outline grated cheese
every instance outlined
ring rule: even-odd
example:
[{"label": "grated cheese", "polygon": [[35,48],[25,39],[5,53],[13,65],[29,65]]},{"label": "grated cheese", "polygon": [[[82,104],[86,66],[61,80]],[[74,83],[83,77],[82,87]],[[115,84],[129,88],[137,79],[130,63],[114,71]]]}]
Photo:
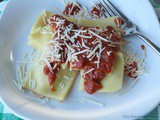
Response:
[{"label": "grated cheese", "polygon": [[96,55],[95,54],[88,60],[90,61],[94,60],[93,59]]},{"label": "grated cheese", "polygon": [[101,106],[105,106],[105,104],[91,99],[87,98],[82,98],[83,101],[92,103],[93,104]]},{"label": "grated cheese", "polygon": [[55,64],[54,65],[53,70],[57,67],[57,63]]},{"label": "grated cheese", "polygon": [[89,31],[90,33],[102,40],[106,42],[108,42],[110,41],[102,37],[90,30]]},{"label": "grated cheese", "polygon": [[118,19],[118,17],[116,18],[117,26],[120,27],[120,23]]},{"label": "grated cheese", "polygon": [[73,55],[76,55],[74,56],[81,54],[82,54],[88,51],[88,49],[84,49],[86,50],[83,50],[79,52],[74,53]]},{"label": "grated cheese", "polygon": [[72,48],[64,41],[64,42],[68,49],[71,49],[69,50],[76,51]]},{"label": "grated cheese", "polygon": [[65,77],[63,78],[70,79],[70,78],[66,76],[62,76]]},{"label": "grated cheese", "polygon": [[43,22],[46,26],[47,25],[46,20],[44,15],[42,15]]},{"label": "grated cheese", "polygon": [[61,83],[59,85],[61,89],[63,89],[65,85],[63,82],[59,82]]},{"label": "grated cheese", "polygon": [[[125,73],[126,75],[130,73],[131,73],[133,77],[137,77],[146,73],[146,70],[143,64],[144,62],[144,58],[141,58],[141,60],[139,60],[139,57],[136,53],[136,51],[126,51],[128,52],[124,52],[124,56],[125,60],[124,58],[125,64]],[[138,63],[137,64],[138,70],[135,69],[137,68],[135,68],[131,69],[133,68],[129,65],[132,64],[134,62]]]},{"label": "grated cheese", "polygon": [[49,62],[50,61],[48,61],[44,59],[45,64],[47,65],[51,73],[52,72],[53,73],[52,67],[51,66]]},{"label": "grated cheese", "polygon": [[37,81],[32,79],[29,79],[28,83],[29,81],[28,85],[30,89],[34,89],[36,87]]},{"label": "grated cheese", "polygon": [[44,12],[43,12],[45,16],[47,16],[46,11],[45,9]]},{"label": "grated cheese", "polygon": [[92,36],[88,36],[80,35],[81,34],[77,35],[82,38],[88,38],[88,39],[92,38]]},{"label": "grated cheese", "polygon": [[[22,88],[24,84],[23,77],[25,75],[22,75],[22,69],[19,64],[17,64],[16,71],[16,80],[17,78],[16,82],[14,79],[13,81],[16,86],[17,86],[20,91],[24,92],[23,88]],[[24,73],[24,72],[23,71],[23,73]]]},{"label": "grated cheese", "polygon": [[79,7],[79,4],[75,1],[73,1],[74,4],[78,7],[80,8],[78,9],[82,9],[80,5]]},{"label": "grated cheese", "polygon": [[109,44],[108,45],[108,46],[115,47],[115,45]]},{"label": "grated cheese", "polygon": [[86,30],[81,30],[71,29],[71,31],[76,32],[84,33],[88,31]]},{"label": "grated cheese", "polygon": [[84,8],[84,17],[87,17],[85,18],[90,17],[89,13],[85,5]]},{"label": "grated cheese", "polygon": [[111,51],[107,51],[108,56],[111,56],[109,55],[113,52]]},{"label": "grated cheese", "polygon": [[88,74],[93,71],[94,71],[94,68],[92,68],[89,70],[82,74],[84,75]]},{"label": "grated cheese", "polygon": [[86,57],[89,58],[94,54],[95,54],[96,50],[100,47],[98,46],[101,46],[101,44],[99,44],[92,50],[94,51],[90,51],[90,54]]},{"label": "grated cheese", "polygon": [[[82,49],[82,46],[78,40],[77,45],[78,46],[79,45]],[[80,50],[79,49],[79,51],[80,51]]]}]

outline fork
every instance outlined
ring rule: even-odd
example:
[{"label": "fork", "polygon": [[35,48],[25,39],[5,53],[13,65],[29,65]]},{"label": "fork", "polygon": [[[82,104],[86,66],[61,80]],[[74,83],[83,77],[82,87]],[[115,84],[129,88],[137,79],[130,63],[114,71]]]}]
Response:
[{"label": "fork", "polygon": [[[117,10],[119,9],[114,6],[112,2],[109,1],[111,0],[107,0],[107,2],[104,0],[99,0],[100,5],[101,3],[102,8],[100,8],[102,13],[103,13],[105,17],[109,17],[118,16],[124,21],[124,24],[120,27],[124,30],[125,34],[124,32],[123,37],[128,36],[135,35],[142,39],[145,43],[149,45],[159,56],[160,54],[160,48],[152,42],[145,36],[139,32],[138,31],[138,27],[132,22],[119,10]],[[105,13],[104,11],[105,9]]]}]

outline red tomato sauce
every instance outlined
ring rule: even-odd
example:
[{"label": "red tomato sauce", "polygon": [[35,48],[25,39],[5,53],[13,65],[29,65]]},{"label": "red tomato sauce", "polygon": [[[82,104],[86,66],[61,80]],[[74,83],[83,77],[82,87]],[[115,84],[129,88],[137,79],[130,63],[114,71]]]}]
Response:
[{"label": "red tomato sauce", "polygon": [[[53,32],[56,31],[61,31],[59,34],[61,34],[65,33],[65,30],[70,28],[68,27],[72,25],[72,29],[77,31],[74,31],[70,30],[67,34],[68,34],[68,38],[60,38],[58,39],[59,43],[62,43],[61,48],[62,48],[59,52],[60,55],[61,53],[61,61],[59,62],[51,62],[50,65],[53,69],[56,63],[56,68],[51,71],[50,70],[47,65],[44,68],[44,75],[48,75],[48,79],[50,86],[53,85],[56,79],[56,75],[59,70],[62,63],[66,63],[68,56],[66,56],[66,50],[69,49],[68,46],[72,46],[71,51],[75,51],[77,54],[74,60],[72,60],[66,64],[69,65],[74,69],[84,70],[84,74],[82,76],[84,79],[84,87],[87,92],[87,93],[92,94],[99,90],[103,87],[101,83],[102,80],[106,75],[111,73],[116,59],[116,53],[120,51],[121,49],[121,44],[120,44],[122,39],[121,36],[117,35],[116,32],[113,27],[109,26],[108,26],[103,30],[98,27],[84,27],[75,24],[58,15],[54,15],[49,21],[49,24],[52,28]],[[69,38],[73,37],[75,34],[79,34],[76,32],[81,31],[78,36],[74,38],[74,42],[72,42]],[[78,54],[78,52],[81,52],[85,50],[88,50],[88,48],[92,50],[94,52],[88,51]],[[58,26],[57,25],[62,19],[64,23]],[[99,40],[99,36],[103,38],[103,40]],[[58,33],[57,32],[56,37],[60,36],[58,34]],[[102,31],[100,32],[97,31]],[[104,40],[109,40],[107,41]]]},{"label": "red tomato sauce", "polygon": [[97,4],[97,5],[92,7],[90,14],[91,17],[94,18],[98,19],[103,17],[103,13],[101,12],[105,12],[105,11],[102,6],[101,4]]},{"label": "red tomato sauce", "polygon": [[64,11],[63,12],[64,15],[77,15],[82,9],[81,5],[77,2],[71,2],[73,3],[68,3],[66,6]]},{"label": "red tomato sauce", "polygon": [[[134,61],[134,62],[130,64],[127,66],[125,66],[125,70],[127,71],[131,71],[126,74],[131,78],[135,79],[139,76],[135,75],[136,71],[138,71],[138,67],[137,62]],[[126,68],[128,68],[129,66],[129,70],[126,70]]]},{"label": "red tomato sauce", "polygon": [[123,26],[124,22],[120,17],[118,17],[114,19],[114,21],[119,28],[121,27],[122,24]]},{"label": "red tomato sauce", "polygon": [[141,49],[144,50],[145,50],[145,45],[141,45]]}]

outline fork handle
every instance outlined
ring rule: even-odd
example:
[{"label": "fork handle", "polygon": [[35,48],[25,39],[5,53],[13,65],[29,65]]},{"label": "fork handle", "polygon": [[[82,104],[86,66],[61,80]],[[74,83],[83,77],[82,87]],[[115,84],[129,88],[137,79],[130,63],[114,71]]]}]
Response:
[{"label": "fork handle", "polygon": [[138,32],[136,32],[135,35],[142,39],[145,43],[147,43],[159,56],[160,54],[160,48],[152,42],[145,36],[142,34]]}]

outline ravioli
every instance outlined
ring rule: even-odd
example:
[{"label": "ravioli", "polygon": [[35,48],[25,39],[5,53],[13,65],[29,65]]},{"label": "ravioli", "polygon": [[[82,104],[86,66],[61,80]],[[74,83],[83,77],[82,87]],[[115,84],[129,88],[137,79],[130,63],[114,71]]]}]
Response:
[{"label": "ravioli", "polygon": [[[26,76],[25,81],[26,81],[24,87],[25,88],[37,94],[41,95],[45,97],[57,99],[60,102],[62,102],[66,96],[68,92],[73,84],[76,78],[78,71],[70,71],[68,67],[66,65],[62,64],[62,66],[60,70],[57,74],[57,77],[53,87],[57,90],[54,92],[51,91],[50,88],[47,78],[47,77],[43,72],[44,65],[41,60],[41,62],[38,67],[37,65],[36,67],[32,64]],[[46,27],[46,26],[43,21],[43,15],[46,14],[45,17],[45,22],[51,16],[55,14],[47,11],[43,11],[37,20],[34,24],[32,28],[29,36],[29,40],[28,44],[32,47],[39,51],[43,51],[44,47],[49,40],[51,40],[52,35],[50,34],[42,34],[41,31],[52,32],[50,28]],[[36,85],[34,89],[31,89],[30,85],[29,87],[29,81],[32,79],[36,81]],[[75,23],[77,23],[77,19],[67,17],[65,18]],[[42,52],[38,52],[41,53],[36,57],[38,58],[42,53]],[[64,83],[64,87],[63,90],[60,86],[62,85],[62,87]],[[40,26],[40,28],[37,32],[37,30]],[[30,77],[31,75],[31,79]]]},{"label": "ravioli", "polygon": [[[124,62],[123,55],[120,51],[118,54],[117,52],[116,60],[113,70],[111,74],[107,75],[106,76],[102,81],[103,88],[96,92],[114,92],[122,88],[123,80]],[[79,90],[85,91],[84,90],[84,80],[82,76],[84,72],[85,71],[81,70],[81,78],[79,86]]]},{"label": "ravioli", "polygon": [[[41,95],[45,97],[52,98],[57,100],[60,102],[62,102],[71,88],[76,78],[78,71],[76,70],[70,71],[68,67],[62,64],[60,70],[57,74],[56,80],[54,84],[54,88],[57,90],[53,92],[50,89],[50,85],[49,85],[47,76],[43,72],[44,65],[42,61],[41,61],[39,65],[35,67],[33,63],[30,67],[25,79],[25,83],[24,88],[25,88],[35,93]],[[28,44],[40,52],[41,54],[43,53],[39,51],[44,51],[44,47],[48,41],[52,39],[52,34],[47,34],[51,32],[52,32],[52,30],[44,24],[44,18],[46,22],[48,20],[47,19],[53,15],[55,14],[47,11],[43,11],[37,20],[34,24],[32,28],[29,36],[29,40]],[[123,54],[119,52],[117,55],[116,61],[112,74],[106,76],[102,81],[103,89],[102,89],[97,92],[113,92],[118,90],[122,88],[123,76],[124,65]],[[63,16],[64,17],[68,20],[74,23],[84,26],[91,26],[93,27],[98,26],[102,28],[107,25],[109,25],[113,27],[118,30],[120,29],[117,26],[113,21],[114,21],[115,17],[103,19],[101,20],[90,20],[80,19],[78,20],[74,18],[71,18]],[[80,90],[84,91],[84,80],[82,76],[81,78],[79,88]],[[31,79],[35,81],[36,81],[35,87],[33,88],[30,87],[29,83]],[[42,33],[44,31],[48,33],[46,34],[42,34]],[[81,70],[81,75],[83,74],[83,70]]]},{"label": "ravioli", "polygon": [[[41,27],[42,29],[45,25],[45,24],[43,20],[44,19],[46,22],[47,20],[47,19],[53,15],[54,15],[54,13],[47,11],[44,10],[40,15],[36,21],[31,29],[30,35],[31,34],[35,32],[36,32],[37,28]],[[43,17],[44,17],[45,18],[43,18]]]},{"label": "ravioli", "polygon": [[[124,62],[123,55],[120,51],[118,54],[117,52],[116,62],[114,66],[113,70],[111,74],[107,75],[106,76],[102,81],[103,88],[96,92],[114,92],[121,89],[123,84],[123,80],[124,66]],[[114,22],[113,22],[116,17],[110,17],[112,18],[108,18],[99,20],[89,20],[83,19],[79,20],[78,24],[84,26],[94,27],[98,26],[96,27],[104,28],[106,26],[110,26],[114,27],[114,29],[120,30]],[[81,78],[80,82],[79,87],[80,90],[84,91],[84,80],[82,76],[84,72],[85,71],[81,70]]]},{"label": "ravioli", "polygon": [[[47,27],[44,23],[44,19],[47,23],[47,19],[55,14],[56,13],[54,13],[47,11],[43,11],[36,21],[31,29],[30,35],[28,36],[29,42],[28,40],[28,45],[29,45],[35,49],[38,50],[43,50],[45,45],[48,41],[52,39],[52,35],[50,34],[52,31],[50,27]],[[78,20],[77,19],[64,16],[63,17],[72,22],[77,24]],[[46,34],[42,34],[42,33],[44,30]]]},{"label": "ravioli", "polygon": [[[55,92],[51,91],[50,86],[48,82],[48,79],[46,75],[44,75],[43,70],[44,66],[42,62],[38,65],[40,66],[35,66],[33,65],[31,66],[29,71],[26,76],[25,81],[26,81],[24,87],[25,88],[35,93],[48,98],[52,98],[58,100],[60,102],[62,102],[66,96],[73,84],[78,72],[76,71],[69,71],[69,68],[63,69],[59,69],[61,70],[57,73],[57,77],[53,87],[57,90]],[[36,81],[35,87],[32,89],[29,84],[30,84],[29,82],[31,79],[35,81]]]},{"label": "ravioli", "polygon": [[78,22],[79,25],[93,27],[99,27],[103,29],[107,26],[111,26],[115,28],[116,29],[118,29],[117,25],[115,24],[114,19],[118,17],[115,17],[117,16],[103,19],[92,20],[86,19],[80,19]]},{"label": "ravioli", "polygon": [[[52,16],[56,14],[55,13],[44,10],[40,15],[36,21],[31,29],[30,35],[31,34],[35,32],[36,32],[37,28],[39,28],[41,25],[41,29],[42,28],[46,26],[44,22],[44,19],[47,23],[47,19]],[[68,20],[73,22],[76,23],[78,22],[78,20],[74,18],[64,16],[62,16]]]}]

